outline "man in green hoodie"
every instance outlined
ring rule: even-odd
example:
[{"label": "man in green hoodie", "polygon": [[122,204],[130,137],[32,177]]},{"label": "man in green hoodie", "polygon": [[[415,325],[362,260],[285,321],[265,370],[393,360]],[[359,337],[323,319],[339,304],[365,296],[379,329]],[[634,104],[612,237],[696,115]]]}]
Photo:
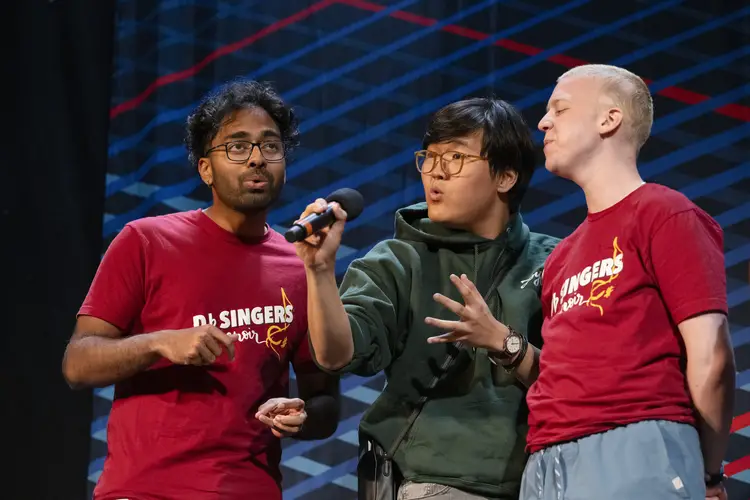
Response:
[{"label": "man in green hoodie", "polygon": [[[534,146],[524,118],[509,104],[498,99],[476,98],[450,104],[437,112],[430,121],[421,150],[415,154],[427,201],[397,211],[395,238],[379,242],[366,256],[352,262],[338,290],[333,269],[347,214],[336,203],[332,204],[337,220],[331,227],[295,245],[307,272],[309,336],[315,360],[325,371],[372,376],[384,370],[388,379],[384,391],[362,418],[360,430],[386,450],[396,449],[393,458],[403,477],[398,499],[469,499],[490,498],[517,499],[526,456],[527,412],[524,389],[513,374],[515,353],[530,343],[541,346],[540,282],[542,265],[558,240],[530,232],[518,211],[535,166]],[[502,352],[458,348],[448,343],[427,343],[429,338],[445,333],[429,323],[435,319],[456,320],[456,316],[445,307],[448,299],[461,301],[467,284],[475,285],[485,300],[480,299],[482,319],[490,329],[510,327],[513,339]],[[307,208],[300,218],[324,211],[329,205],[321,198]]]}]

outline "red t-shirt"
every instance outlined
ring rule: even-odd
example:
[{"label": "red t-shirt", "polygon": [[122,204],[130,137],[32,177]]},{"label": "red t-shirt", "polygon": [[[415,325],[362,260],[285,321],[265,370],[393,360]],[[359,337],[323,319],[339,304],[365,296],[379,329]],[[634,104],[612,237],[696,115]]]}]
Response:
[{"label": "red t-shirt", "polygon": [[258,406],[270,398],[287,396],[290,360],[298,374],[315,370],[307,344],[306,283],[303,265],[288,242],[270,228],[264,238],[252,244],[244,243],[216,224],[200,210],[138,220],[125,226],[107,250],[79,313],[100,318],[131,334],[189,328],[209,321],[225,332],[239,334],[232,363],[224,352],[213,365],[205,367],[175,365],[164,359],[142,373],[117,384],[107,429],[108,453],[94,496],[98,500],[127,498],[131,500],[179,499],[266,500],[281,499],[279,465],[281,452],[279,440],[254,416]]},{"label": "red t-shirt", "polygon": [[568,237],[561,242],[547,259],[543,276],[542,303],[544,317],[539,379],[528,390],[529,423],[528,450],[533,452],[557,443],[573,440],[634,422],[655,419],[694,424],[693,408],[686,384],[684,346],[677,325],[690,317],[708,312],[727,312],[722,230],[714,220],[680,193],[656,184],[645,184],[615,205],[603,211],[592,214]]}]

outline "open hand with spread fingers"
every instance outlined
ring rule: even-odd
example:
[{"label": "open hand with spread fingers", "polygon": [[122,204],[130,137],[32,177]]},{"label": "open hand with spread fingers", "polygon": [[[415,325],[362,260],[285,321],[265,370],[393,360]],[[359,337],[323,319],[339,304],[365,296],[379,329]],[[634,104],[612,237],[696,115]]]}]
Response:
[{"label": "open hand with spread fingers", "polygon": [[291,436],[299,433],[307,417],[305,409],[305,403],[302,399],[296,398],[272,398],[260,406],[255,416],[259,420],[271,428],[273,434],[277,437]]},{"label": "open hand with spread fingers", "polygon": [[460,342],[476,348],[485,348],[491,351],[502,351],[505,337],[509,334],[509,329],[493,316],[484,299],[475,286],[464,273],[461,277],[451,274],[450,279],[463,298],[464,305],[438,293],[433,294],[434,300],[458,316],[459,320],[450,321],[429,317],[425,317],[425,323],[448,332],[444,334],[428,338],[428,343]]}]

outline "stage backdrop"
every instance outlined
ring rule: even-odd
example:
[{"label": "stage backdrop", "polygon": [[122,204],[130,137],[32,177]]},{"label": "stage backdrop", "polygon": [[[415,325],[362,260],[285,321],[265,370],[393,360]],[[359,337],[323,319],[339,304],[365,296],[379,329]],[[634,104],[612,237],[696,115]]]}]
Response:
[{"label": "stage backdrop", "polygon": [[[424,199],[413,161],[429,113],[462,97],[493,94],[516,104],[535,129],[558,74],[585,61],[625,66],[647,79],[655,98],[656,117],[652,137],[642,153],[640,168],[645,179],[679,189],[717,219],[725,229],[729,300],[738,371],[737,416],[727,462],[734,499],[750,497],[750,433],[750,316],[747,260],[750,253],[750,9],[745,2],[540,0],[536,1],[339,0],[262,2],[249,0],[119,0],[117,16],[104,237],[107,244],[126,223],[136,218],[207,206],[209,192],[187,162],[182,142],[185,118],[201,95],[223,82],[240,75],[273,82],[301,116],[302,144],[288,168],[288,181],[280,201],[270,216],[272,225],[283,230],[310,201],[343,186],[360,189],[368,204],[361,218],[348,225],[337,268],[339,273],[378,241],[392,235],[394,209]],[[283,463],[285,498],[354,499],[356,430],[360,416],[384,386],[382,375],[369,380],[351,376],[343,378],[343,414],[336,436],[318,443],[286,441]],[[585,218],[584,198],[573,184],[553,177],[542,168],[536,173],[523,208],[527,223],[535,230],[563,237]],[[106,424],[112,390],[96,391],[89,479],[92,485],[98,479],[106,450]]]}]

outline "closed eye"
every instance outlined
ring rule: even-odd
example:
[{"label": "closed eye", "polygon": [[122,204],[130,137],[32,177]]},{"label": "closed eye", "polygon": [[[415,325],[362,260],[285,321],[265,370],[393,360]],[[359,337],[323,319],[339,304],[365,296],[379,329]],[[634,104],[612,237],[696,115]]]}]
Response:
[{"label": "closed eye", "polygon": [[566,109],[559,109],[555,111],[555,116],[558,116],[568,109],[569,108],[564,108]]}]

